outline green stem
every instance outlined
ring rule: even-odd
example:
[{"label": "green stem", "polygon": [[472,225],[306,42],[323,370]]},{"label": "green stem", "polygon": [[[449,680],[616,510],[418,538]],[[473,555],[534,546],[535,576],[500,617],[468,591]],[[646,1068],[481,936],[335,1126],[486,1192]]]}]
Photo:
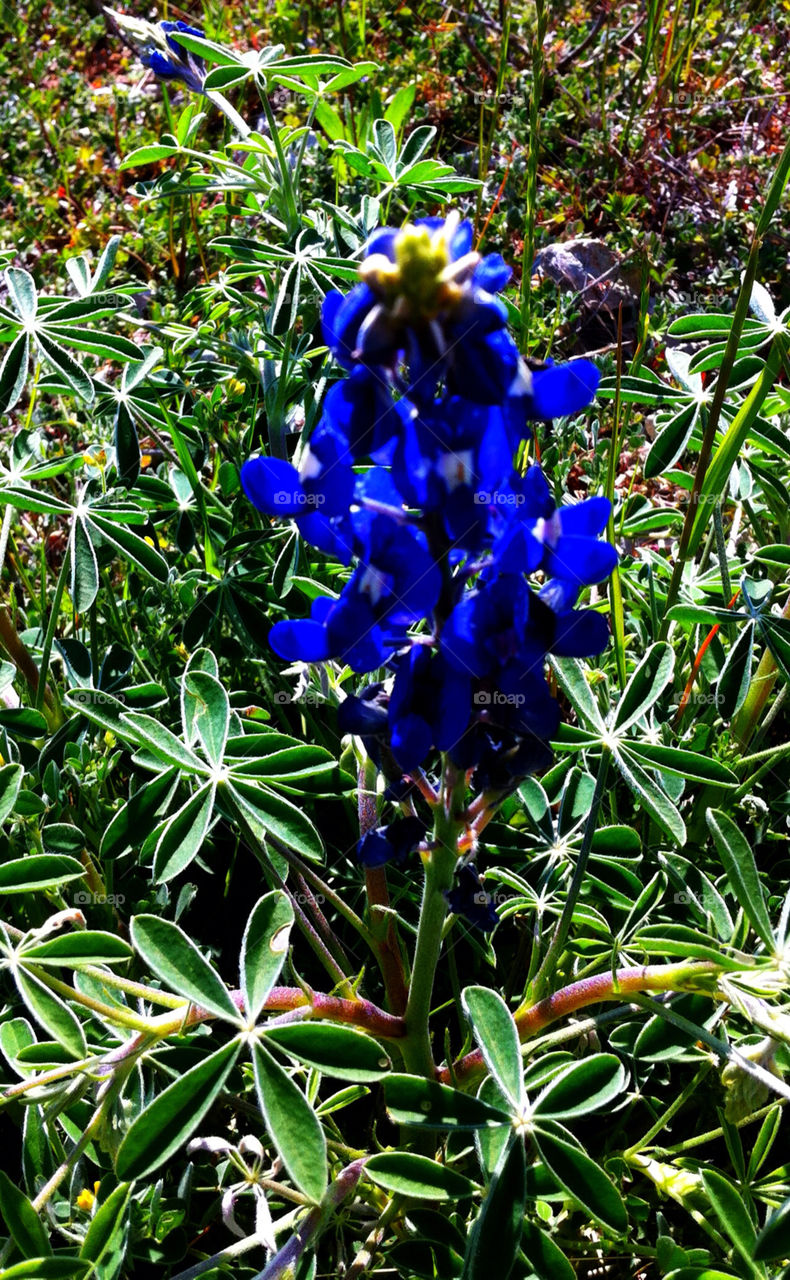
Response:
[{"label": "green stem", "polygon": [[[741,749],[745,749],[755,733],[758,723],[773,689],[777,676],[777,666],[771,651],[766,649],[762,656],[755,674],[750,683],[744,703],[734,718],[731,729],[733,738]],[[790,619],[790,596],[782,612],[782,619]]]},{"label": "green stem", "polygon": [[561,915],[548,949],[529,991],[529,1001],[541,1000],[555,972],[568,936],[585,875],[593,838],[595,834],[598,815],[605,789],[609,768],[609,751],[604,748],[581,847]]},{"label": "green stem", "polygon": [[42,711],[46,693],[49,664],[59,617],[60,609],[69,570],[71,551],[69,546],[64,557],[57,581],[54,596],[51,605],[49,619],[43,647],[39,676],[39,681],[34,704],[35,710]]},{"label": "green stem", "polygon": [[452,886],[458,856],[457,841],[461,825],[458,815],[462,812],[465,795],[465,779],[447,763],[442,801],[436,810],[434,826],[434,848],[423,858],[425,870],[422,902],[408,998],[405,1015],[406,1035],[400,1046],[407,1071],[433,1079],[436,1071],[431,1045],[429,1021],[435,974],[442,946],[442,930],[448,911],[446,893]]},{"label": "green stem", "polygon": [[685,1104],[712,1069],[712,1063],[705,1061],[694,1076],[674,1099],[658,1119],[641,1139],[622,1153],[622,1158],[627,1160],[640,1152],[647,1146],[652,1144],[653,1140],[668,1124]]}]

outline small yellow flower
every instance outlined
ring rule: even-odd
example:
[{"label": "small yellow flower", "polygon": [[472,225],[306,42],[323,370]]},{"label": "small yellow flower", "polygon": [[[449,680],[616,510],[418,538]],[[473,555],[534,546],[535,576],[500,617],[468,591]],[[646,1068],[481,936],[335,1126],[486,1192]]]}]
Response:
[{"label": "small yellow flower", "polygon": [[100,1184],[97,1180],[94,1184],[93,1192],[86,1187],[82,1190],[77,1198],[76,1203],[77,1207],[85,1212],[89,1212],[93,1209]]}]

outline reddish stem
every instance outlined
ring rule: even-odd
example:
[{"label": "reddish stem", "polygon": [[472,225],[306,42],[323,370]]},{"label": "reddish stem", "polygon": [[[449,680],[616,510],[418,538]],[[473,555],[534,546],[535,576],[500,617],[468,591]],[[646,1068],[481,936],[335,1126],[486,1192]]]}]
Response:
[{"label": "reddish stem", "polygon": [[[708,962],[685,962],[675,965],[647,966],[617,970],[615,974],[608,972],[583,979],[564,988],[527,1009],[523,1009],[514,1014],[520,1041],[529,1039],[557,1020],[595,1003],[618,1000],[629,994],[649,990],[692,990],[695,979],[700,977],[708,979],[718,974],[720,967]],[[437,1079],[443,1083],[464,1084],[487,1070],[480,1050],[474,1050],[455,1063],[452,1069],[443,1066],[437,1073]]]}]

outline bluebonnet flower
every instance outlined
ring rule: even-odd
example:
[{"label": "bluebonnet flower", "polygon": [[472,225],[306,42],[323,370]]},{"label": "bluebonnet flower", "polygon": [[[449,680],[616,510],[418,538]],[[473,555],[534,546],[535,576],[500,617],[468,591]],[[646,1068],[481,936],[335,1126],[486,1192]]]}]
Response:
[{"label": "bluebonnet flower", "polygon": [[163,79],[180,80],[190,89],[196,92],[202,92],[206,74],[205,61],[199,56],[189,51],[169,33],[175,32],[200,37],[204,37],[204,32],[181,21],[161,21],[152,31],[157,38],[160,32],[164,38],[150,44],[140,55],[142,63]]},{"label": "bluebonnet flower", "polygon": [[445,750],[452,748],[465,732],[471,712],[471,681],[468,675],[453,669],[441,653],[433,655],[426,646],[416,645],[400,660],[389,703],[388,715],[390,749],[397,764],[407,773],[421,764],[432,749]]},{"label": "bluebonnet flower", "polygon": [[340,658],[358,672],[372,671],[386,660],[388,646],[397,643],[391,636],[399,634],[401,643],[407,626],[426,617],[436,604],[441,586],[440,570],[431,556],[424,536],[413,528],[395,524],[384,516],[378,514],[369,521],[364,546],[360,548],[360,562],[337,600],[321,596],[313,601],[310,620],[277,622],[269,634],[269,643],[279,655],[291,661],[299,660],[310,662]]},{"label": "bluebonnet flower", "polygon": [[[339,597],[313,600],[310,618],[278,621],[268,636],[273,650],[288,661],[340,660],[359,673],[382,671],[379,681],[340,705],[339,728],[360,738],[389,781],[412,774],[442,751],[486,791],[507,793],[525,776],[548,765],[561,714],[545,680],[546,655],[583,657],[598,654],[609,640],[605,615],[575,607],[581,590],[606,579],[616,563],[615,549],[599,539],[611,509],[603,497],[558,507],[540,467],[514,472],[516,452],[533,421],[575,413],[592,401],[599,373],[589,360],[532,369],[517,353],[498,294],[510,275],[498,254],[482,258],[472,250],[472,225],[453,216],[373,233],[360,268],[361,281],[347,296],[328,294],[322,314],[325,341],[347,375],[328,392],[319,424],[297,467],[274,459],[252,458],[241,471],[244,490],[261,512],[293,518],[306,541],[354,568]],[[359,856],[370,866],[406,857],[398,828],[390,826],[367,835]],[[481,890],[473,868],[463,868],[455,899],[482,928],[494,927],[491,902],[469,902]]]},{"label": "bluebonnet flower", "polygon": [[398,866],[404,863],[409,854],[415,850],[425,835],[425,826],[418,818],[410,816],[396,819],[387,825],[366,833],[358,843],[357,854],[359,862],[364,866],[370,868],[379,867],[391,862]]},{"label": "bluebonnet flower", "polygon": [[485,932],[493,930],[499,922],[497,913],[489,894],[484,890],[478,874],[473,864],[468,863],[460,866],[456,873],[457,884],[445,894],[450,908],[455,914],[461,915],[475,927]]},{"label": "bluebonnet flower", "polygon": [[400,230],[382,228],[369,239],[360,269],[362,280],[345,298],[336,292],[327,296],[323,317],[325,341],[337,359],[348,369],[359,362],[369,367],[383,367],[394,377],[401,362],[408,368],[406,386],[411,397],[421,402],[432,399],[440,382],[446,379],[449,389],[477,403],[498,403],[505,396],[518,370],[518,352],[507,330],[507,312],[488,290],[503,288],[510,274],[498,254],[482,259],[472,248],[472,224],[453,215],[445,219],[423,219]]}]

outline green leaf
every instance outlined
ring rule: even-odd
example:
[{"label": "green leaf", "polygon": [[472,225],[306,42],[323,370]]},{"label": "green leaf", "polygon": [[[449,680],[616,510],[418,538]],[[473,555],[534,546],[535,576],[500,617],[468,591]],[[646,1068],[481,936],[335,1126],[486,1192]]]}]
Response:
[{"label": "green leaf", "polygon": [[95,965],[127,962],[132,956],[132,950],[123,940],[115,935],[100,931],[81,930],[51,938],[24,948],[20,955],[27,961],[34,961],[38,964],[76,968],[88,964]]},{"label": "green leaf", "polygon": [[651,479],[670,469],[683,453],[698,421],[699,407],[696,403],[685,407],[671,418],[657,433],[645,459],[644,474],[646,479]]},{"label": "green leaf", "polygon": [[187,936],[177,925],[163,918],[152,915],[138,915],[130,922],[130,932],[133,945],[150,968],[172,991],[221,1018],[239,1022],[239,1013],[221,979]]},{"label": "green leaf", "polygon": [[95,511],[91,511],[91,523],[100,533],[103,539],[118,550],[124,557],[132,562],[142,573],[159,582],[167,582],[169,571],[167,562],[158,550],[136,533],[117,522],[104,518]]},{"label": "green leaf", "polygon": [[80,1249],[80,1259],[91,1263],[95,1266],[99,1264],[113,1245],[114,1238],[121,1233],[131,1193],[131,1184],[121,1182],[97,1209],[91,1221]]},{"label": "green leaf", "polygon": [[310,1020],[266,1029],[266,1043],[272,1043],[300,1061],[332,1077],[362,1083],[380,1080],[391,1068],[391,1062],[385,1050],[371,1037],[350,1027],[316,1022]]},{"label": "green leaf", "polygon": [[135,1119],[122,1142],[116,1160],[116,1172],[119,1178],[129,1180],[145,1177],[160,1166],[181,1149],[209,1111],[224,1085],[238,1057],[239,1043],[233,1041],[200,1062],[171,1084]]},{"label": "green leaf", "polygon": [[725,1233],[752,1271],[760,1275],[763,1269],[752,1266],[756,1241],[756,1230],[743,1201],[743,1193],[718,1171],[711,1168],[701,1169],[702,1181],[715,1213]]},{"label": "green leaf", "polygon": [[393,1074],[384,1081],[384,1095],[387,1108],[396,1123],[433,1129],[449,1129],[474,1130],[512,1124],[508,1112],[490,1105],[480,1099],[439,1083],[404,1074]]},{"label": "green leaf", "polygon": [[616,1188],[597,1164],[573,1143],[569,1134],[559,1124],[541,1120],[541,1127],[533,1132],[533,1140],[541,1158],[561,1187],[578,1202],[591,1216],[616,1233],[622,1233],[627,1229],[628,1219],[624,1204]]},{"label": "green leaf", "polygon": [[24,776],[24,770],[21,764],[6,764],[0,768],[0,823],[4,822],[14,809]]},{"label": "green leaf", "polygon": [[154,876],[157,883],[165,883],[184,871],[199,853],[211,825],[215,802],[216,786],[210,783],[196,791],[164,824],[156,844],[154,856]]},{"label": "green leaf", "polygon": [[705,475],[687,549],[688,556],[693,556],[696,552],[709,521],[713,505],[723,497],[732,470],[757,415],[777,376],[781,363],[781,348],[778,341],[773,341],[762,373],[741,405],[717,448]]},{"label": "green leaf", "polygon": [[554,1241],[534,1222],[527,1217],[523,1223],[521,1244],[523,1252],[537,1280],[575,1280],[576,1272],[566,1256]]},{"label": "green leaf", "polygon": [[0,1211],[15,1245],[27,1259],[49,1255],[52,1253],[48,1233],[38,1215],[25,1195],[11,1180],[5,1172],[0,1169]]},{"label": "green leaf", "polygon": [[253,1064],[259,1102],[267,1130],[291,1178],[298,1188],[313,1201],[320,1201],[328,1185],[328,1172],[325,1136],[321,1124],[308,1100],[287,1073],[258,1041],[253,1048]]},{"label": "green leaf", "polygon": [[628,756],[637,758],[643,763],[662,772],[722,787],[733,787],[738,785],[738,779],[732,771],[712,757],[666,745],[635,740],[629,740],[627,746]]},{"label": "green leaf", "polygon": [[18,967],[15,976],[16,984],[24,1002],[37,1021],[75,1058],[80,1059],[86,1057],[87,1047],[84,1033],[80,1023],[71,1009],[61,998],[51,991],[35,976]]},{"label": "green leaf", "polygon": [[623,1090],[625,1083],[625,1072],[618,1058],[613,1055],[600,1053],[570,1065],[555,1076],[535,1100],[532,1107],[533,1113],[538,1116],[547,1116],[560,1119],[586,1115],[608,1104]]},{"label": "green leaf", "polygon": [[28,1260],[16,1264],[2,1271],[2,1280],[72,1280],[76,1277],[86,1277],[88,1273],[88,1265],[78,1259],[60,1256],[48,1256]]},{"label": "green leaf", "polygon": [[285,893],[279,890],[275,890],[260,899],[249,915],[242,941],[240,961],[240,984],[244,996],[245,1014],[249,1023],[256,1023],[268,997],[278,978],[287,953],[294,917],[293,908]]},{"label": "green leaf", "polygon": [[621,749],[613,752],[613,756],[625,781],[649,816],[673,839],[680,845],[684,844],[686,839],[686,828],[679,811],[666,794],[641,767],[634,756],[621,745]]},{"label": "green leaf", "polygon": [[763,1228],[757,1237],[752,1256],[755,1261],[773,1261],[790,1257],[790,1198],[788,1198],[769,1216]]},{"label": "green leaf", "polygon": [[0,893],[24,893],[56,887],[84,876],[85,868],[77,859],[66,856],[44,854],[25,857],[0,864]]},{"label": "green leaf", "polygon": [[752,850],[746,840],[730,817],[722,811],[709,809],[706,813],[706,819],[712,834],[734,896],[743,908],[747,918],[754,931],[772,954],[775,945],[771,923]]},{"label": "green leaf", "polygon": [[632,675],[620,699],[614,721],[614,730],[619,734],[625,731],[642,718],[658,699],[672,678],[674,667],[674,655],[669,645],[663,642],[657,642],[651,646],[644,658]]},{"label": "green leaf", "polygon": [[526,1164],[524,1142],[517,1135],[511,1142],[505,1158],[496,1171],[488,1188],[479,1214],[470,1231],[461,1280],[490,1280],[491,1275],[506,1280],[513,1270],[521,1239],[526,1200]]},{"label": "green leaf", "polygon": [[26,321],[33,320],[37,311],[38,303],[35,283],[31,275],[24,269],[11,267],[4,273],[9,293],[21,318]]},{"label": "green leaf", "polygon": [[744,703],[750,685],[755,624],[751,619],[741,630],[735,642],[731,647],[716,683],[716,700],[720,715],[726,720],[731,719]]},{"label": "green leaf", "polygon": [[468,987],[461,995],[462,1004],[489,1071],[518,1112],[526,1103],[526,1096],[523,1084],[522,1063],[517,1029],[513,1018],[502,997],[496,992],[487,987]]},{"label": "green leaf", "polygon": [[144,744],[169,765],[175,765],[184,772],[191,773],[205,772],[205,766],[173,733],[150,716],[140,712],[124,712],[121,718],[121,731],[127,730],[133,735],[133,739]]},{"label": "green leaf", "polygon": [[87,613],[94,602],[98,593],[99,585],[99,572],[96,554],[84,520],[80,518],[75,518],[72,530],[72,549],[70,571],[70,590],[75,610],[79,613]]},{"label": "green leaf", "polygon": [[115,858],[129,849],[141,846],[147,834],[154,828],[156,815],[166,806],[178,781],[178,771],[174,768],[157,775],[138,789],[115,815],[105,829],[101,839],[100,852],[102,858]]},{"label": "green leaf", "polygon": [[197,700],[197,708],[194,723],[203,750],[211,764],[220,765],[223,759],[228,736],[230,717],[230,707],[228,695],[221,683],[214,676],[204,671],[195,670],[187,673],[185,677],[185,692]]},{"label": "green leaf", "polygon": [[94,385],[89,375],[67,350],[52,338],[37,329],[36,341],[46,359],[77,395],[89,404],[94,401]]},{"label": "green leaf", "polygon": [[467,1197],[480,1190],[474,1182],[441,1164],[424,1156],[398,1151],[377,1154],[370,1158],[365,1165],[365,1175],[376,1184],[404,1196],[435,1201],[451,1201]]},{"label": "green leaf", "polygon": [[6,413],[15,406],[21,395],[26,383],[29,363],[29,334],[23,330],[16,338],[9,348],[0,367],[0,412]]},{"label": "green leaf", "polygon": [[585,668],[576,659],[551,659],[551,664],[559,683],[578,715],[592,730],[604,731],[604,723],[594,695],[586,676]]},{"label": "green leaf", "polygon": [[234,777],[232,782],[225,787],[224,793],[236,806],[250,826],[258,839],[265,843],[266,835],[270,834],[302,856],[312,861],[321,861],[323,856],[323,846],[321,838],[309,818],[295,804],[261,786],[256,786]]},{"label": "green leaf", "polygon": [[124,158],[119,166],[121,170],[153,163],[177,154],[179,150],[178,146],[155,144],[139,148],[132,152]]}]

